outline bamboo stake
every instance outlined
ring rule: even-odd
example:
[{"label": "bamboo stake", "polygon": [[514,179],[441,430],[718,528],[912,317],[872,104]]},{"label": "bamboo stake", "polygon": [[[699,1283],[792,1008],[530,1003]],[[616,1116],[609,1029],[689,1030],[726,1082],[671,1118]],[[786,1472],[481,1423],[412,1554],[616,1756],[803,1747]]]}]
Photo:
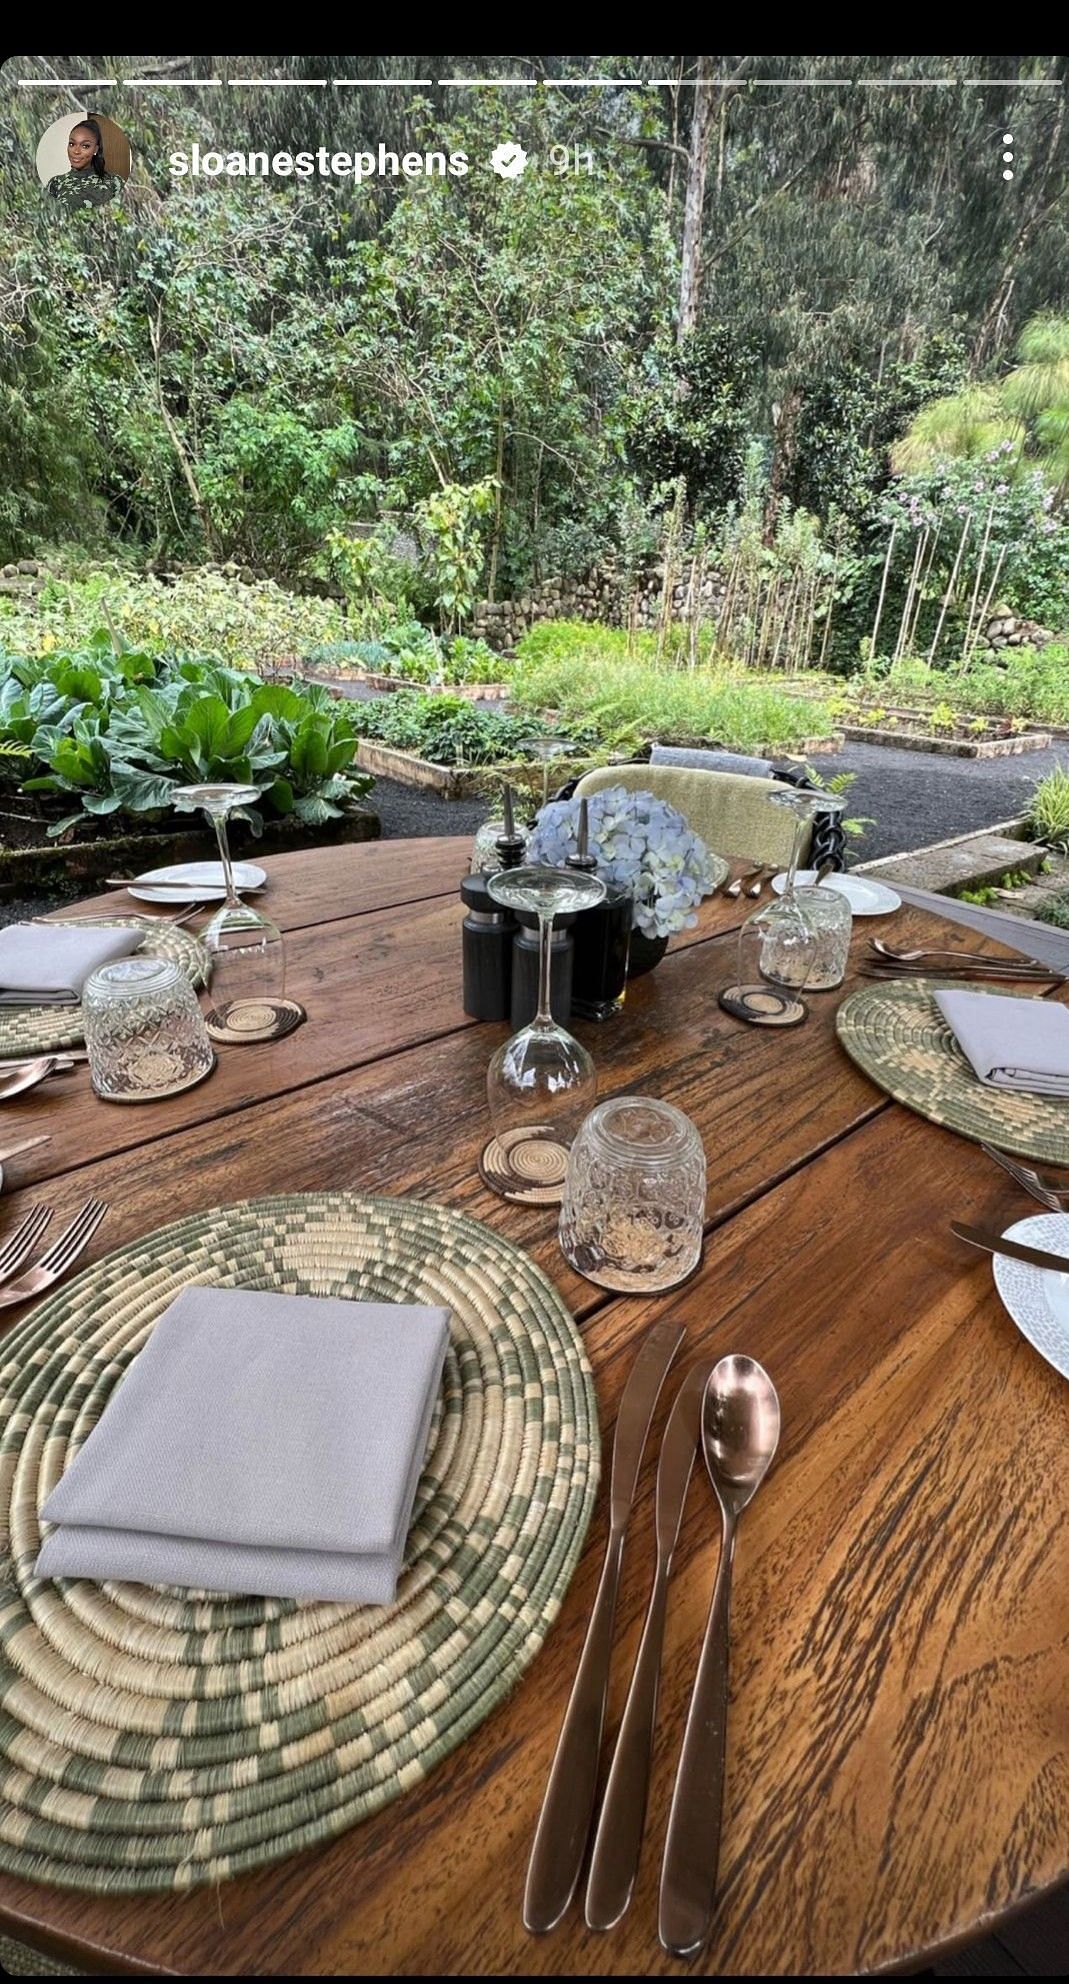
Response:
[{"label": "bamboo stake", "polygon": [[778,662],[785,633],[793,618],[800,574],[796,572],[789,581],[783,610],[778,627],[770,665],[774,669]]},{"label": "bamboo stake", "polygon": [[927,541],[928,531],[926,526],[918,535],[911,572],[907,587],[899,629],[892,657],[892,666],[904,651],[904,643],[923,554]]},{"label": "bamboo stake", "polygon": [[941,532],[942,520],[941,516],[937,521],[925,567],[917,590],[913,622],[908,634],[906,652],[911,650],[919,625],[925,597],[925,588],[934,566],[935,555]]},{"label": "bamboo stake", "polygon": [[1000,550],[986,597],[975,627],[972,647],[969,651],[969,658],[976,644],[981,630],[986,625],[1007,549],[1003,546]]},{"label": "bamboo stake", "polygon": [[833,559],[833,565],[828,587],[828,601],[818,667],[823,672],[829,643],[831,624],[835,600],[835,589],[837,581],[839,561],[837,550]]},{"label": "bamboo stake", "polygon": [[890,539],[886,556],[870,646],[870,659],[875,660],[877,653],[877,642],[890,568],[898,527],[897,522],[892,525]]},{"label": "bamboo stake", "polygon": [[965,544],[972,521],[972,512],[967,512],[961,538],[947,587],[928,659],[929,668],[931,667],[942,631],[960,566]]},{"label": "bamboo stake", "polygon": [[995,508],[992,500],[988,514],[977,566],[976,575],[963,644],[962,664],[968,651],[973,626],[973,620],[979,596],[982,576]]}]

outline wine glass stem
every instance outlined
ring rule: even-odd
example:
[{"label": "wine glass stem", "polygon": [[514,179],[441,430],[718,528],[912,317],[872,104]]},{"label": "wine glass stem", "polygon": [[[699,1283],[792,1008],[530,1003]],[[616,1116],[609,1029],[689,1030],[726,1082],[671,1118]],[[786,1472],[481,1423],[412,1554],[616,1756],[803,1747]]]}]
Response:
[{"label": "wine glass stem", "polygon": [[552,1024],[551,993],[553,914],[539,916],[540,947],[539,952],[539,995],[536,1022],[546,1024]]},{"label": "wine glass stem", "polygon": [[801,859],[803,836],[808,821],[799,813],[795,818],[793,839],[786,880],[784,886],[784,896],[791,896],[795,890],[797,872]]},{"label": "wine glass stem", "polygon": [[226,814],[217,811],[213,816],[222,867],[227,907],[240,909],[242,905],[235,889],[233,872],[228,842]]}]

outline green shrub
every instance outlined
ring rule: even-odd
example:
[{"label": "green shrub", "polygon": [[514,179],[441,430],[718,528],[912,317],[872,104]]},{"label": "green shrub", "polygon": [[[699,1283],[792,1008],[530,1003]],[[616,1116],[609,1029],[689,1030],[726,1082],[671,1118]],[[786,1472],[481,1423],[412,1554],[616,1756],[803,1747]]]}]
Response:
[{"label": "green shrub", "polygon": [[357,734],[351,711],[314,684],[294,689],[212,661],[160,659],[130,652],[114,655],[106,633],[98,633],[88,652],[0,657],[0,774],[14,761],[23,792],[70,799],[72,807],[48,827],[57,836],[87,815],[156,815],[170,807],[177,784],[220,780],[256,786],[263,811],[317,825],[336,817],[373,782],[351,769]]},{"label": "green shrub", "polygon": [[134,574],[115,564],[98,566],[80,577],[52,577],[29,605],[0,601],[0,648],[12,653],[37,653],[61,647],[73,652],[86,648],[96,630],[109,623],[121,643],[153,655],[215,655],[235,665],[265,668],[284,664],[316,644],[343,638],[347,628],[337,601],[289,592],[267,580],[247,584],[212,567],[189,570],[172,581]]},{"label": "green shrub", "polygon": [[444,694],[422,695],[415,691],[402,691],[352,708],[361,734],[397,749],[414,753],[442,765],[484,765],[509,762],[525,756],[523,746],[532,736],[532,723],[511,716],[480,710],[465,699]]},{"label": "green shrub", "polygon": [[[598,664],[639,663],[677,673],[684,659],[689,659],[690,629],[673,622],[659,654],[657,633],[649,630],[629,631],[581,621],[550,621],[537,624],[517,643],[516,654],[518,664],[574,660],[581,657]],[[697,632],[696,650],[699,663],[710,666],[717,661],[714,630],[704,625]]]},{"label": "green shrub", "polygon": [[1069,930],[1069,890],[1045,901],[1035,912],[1037,920],[1063,930]]},{"label": "green shrub", "polygon": [[732,675],[711,671],[654,670],[640,660],[619,660],[606,653],[605,629],[582,630],[598,638],[580,639],[571,653],[564,653],[563,629],[557,624],[550,652],[537,638],[542,628],[520,643],[510,697],[515,708],[556,714],[569,732],[578,724],[593,728],[603,743],[619,749],[655,741],[702,744],[714,741],[735,748],[793,749],[811,737],[830,735],[833,725],[821,701],[791,697],[770,676]]},{"label": "green shrub", "polygon": [[1060,765],[1035,784],[1029,810],[1029,824],[1033,838],[1063,851],[1069,851],[1069,768]]},{"label": "green shrub", "polygon": [[1044,723],[1069,724],[1069,643],[1053,642],[1040,649],[1024,647],[1002,649],[998,659],[973,659],[967,667],[930,668],[923,658],[909,655],[896,661],[871,664],[856,681],[856,686],[870,686],[875,679],[890,699],[906,704],[938,697],[962,713],[979,713]]}]

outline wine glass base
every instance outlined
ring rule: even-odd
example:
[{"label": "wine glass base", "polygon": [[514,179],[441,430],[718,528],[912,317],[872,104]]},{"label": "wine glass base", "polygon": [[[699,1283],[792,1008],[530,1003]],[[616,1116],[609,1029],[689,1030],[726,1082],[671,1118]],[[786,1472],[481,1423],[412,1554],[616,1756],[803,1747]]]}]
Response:
[{"label": "wine glass base", "polygon": [[479,1162],[483,1181],[499,1195],[513,1202],[535,1205],[559,1204],[562,1198],[568,1159],[568,1149],[555,1140],[548,1128],[524,1126],[492,1137],[483,1150]]},{"label": "wine glass base", "polygon": [[800,1024],[808,1016],[808,1008],[800,998],[770,984],[757,983],[749,985],[731,985],[723,989],[719,995],[719,1005],[732,1016],[754,1025],[785,1028]]},{"label": "wine glass base", "polygon": [[204,1016],[210,1039],[221,1044],[253,1044],[281,1039],[297,1028],[307,1017],[305,1009],[295,1001],[260,998],[237,999],[222,1007],[211,1010]]}]

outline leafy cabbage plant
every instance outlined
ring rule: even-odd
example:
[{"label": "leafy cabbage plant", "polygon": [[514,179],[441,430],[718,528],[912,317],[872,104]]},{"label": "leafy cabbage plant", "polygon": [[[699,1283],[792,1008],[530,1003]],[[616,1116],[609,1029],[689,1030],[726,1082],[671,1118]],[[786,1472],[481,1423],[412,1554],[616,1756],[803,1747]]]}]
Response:
[{"label": "leafy cabbage plant", "polygon": [[358,732],[350,711],[315,684],[295,689],[210,660],[159,661],[139,655],[107,653],[96,643],[88,654],[0,657],[0,745],[10,744],[26,754],[24,792],[70,796],[75,808],[50,824],[49,834],[58,836],[85,815],[156,814],[170,808],[176,785],[220,780],[256,786],[260,801],[245,815],[258,833],[265,814],[319,825],[337,817],[373,783],[353,767]]}]

